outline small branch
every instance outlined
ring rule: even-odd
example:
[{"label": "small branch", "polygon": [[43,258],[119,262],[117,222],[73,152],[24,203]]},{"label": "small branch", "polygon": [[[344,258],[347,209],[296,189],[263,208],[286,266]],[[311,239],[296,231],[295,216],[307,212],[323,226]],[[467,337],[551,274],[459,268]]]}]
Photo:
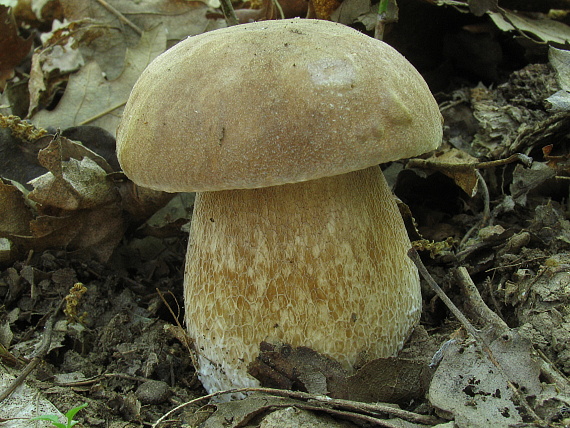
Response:
[{"label": "small branch", "polygon": [[[285,390],[270,388],[242,388],[215,392],[195,399],[182,404],[172,409],[156,421],[151,428],[158,428],[160,424],[166,421],[172,415],[185,407],[203,402],[222,395],[233,394],[242,394],[256,392],[277,396],[315,402],[334,408],[338,408],[346,410],[365,412],[372,414],[387,414],[411,422],[433,425],[438,423],[438,419],[432,416],[418,414],[393,407],[379,404],[373,404],[350,401],[351,400],[333,399],[325,396],[296,391]],[[387,427],[391,426],[386,421],[374,420],[375,423],[381,422]],[[318,411],[328,411],[325,407],[319,406]],[[347,412],[342,416],[355,416],[351,413]]]},{"label": "small branch", "polygon": [[122,22],[128,26],[136,32],[140,37],[143,33],[143,30],[141,29],[124,16],[120,11],[106,1],[104,0],[97,0],[99,4],[100,4],[106,9],[114,15]]},{"label": "small branch", "polygon": [[481,173],[477,170],[475,170],[478,180],[478,185],[482,192],[483,201],[484,205],[482,218],[464,235],[459,244],[459,248],[462,248],[467,241],[470,237],[476,230],[486,226],[487,223],[491,224],[490,197],[488,187]]},{"label": "small branch", "polygon": [[490,161],[466,163],[459,163],[455,164],[451,163],[444,163],[436,160],[422,159],[410,159],[407,163],[407,167],[411,168],[416,167],[416,168],[437,169],[444,169],[450,171],[462,171],[476,169],[488,169],[516,162],[521,162],[524,166],[529,167],[531,166],[533,159],[525,154],[519,153],[515,153],[507,158]]},{"label": "small branch", "polygon": [[77,125],[81,125],[80,126],[86,125],[100,118],[125,105],[127,101],[122,101],[122,102],[103,111],[89,118],[84,120]]},{"label": "small branch", "polygon": [[483,300],[477,288],[465,267],[459,267],[456,271],[455,276],[461,286],[463,293],[469,302],[469,306],[480,321],[490,323],[496,331],[501,332],[499,335],[510,330],[508,326],[495,312],[491,310]]},{"label": "small branch", "polygon": [[436,294],[444,303],[453,314],[461,323],[468,333],[476,338],[480,337],[479,333],[465,316],[449,298],[429,273],[420,258],[416,250],[412,248],[408,251],[408,255],[413,261],[421,275]]},{"label": "small branch", "polygon": [[[190,337],[186,333],[181,340],[187,349],[189,353],[192,363],[195,369],[198,370],[199,366],[196,357],[195,352],[194,345]],[[161,291],[157,287],[156,289],[157,293],[164,304],[169,311],[174,321],[181,332],[185,332],[184,328],[183,328],[178,319],[179,318],[174,312],[170,305],[169,305]],[[175,296],[171,293],[172,296],[175,300],[178,306]]]},{"label": "small branch", "polygon": [[225,18],[228,27],[234,26],[239,24],[239,22],[231,1],[232,0],[220,0],[221,5],[220,6]]},{"label": "small branch", "polygon": [[383,40],[385,31],[387,25],[398,21],[398,12],[399,12],[396,0],[381,0],[378,6],[377,21],[376,21],[374,37],[379,40]]}]

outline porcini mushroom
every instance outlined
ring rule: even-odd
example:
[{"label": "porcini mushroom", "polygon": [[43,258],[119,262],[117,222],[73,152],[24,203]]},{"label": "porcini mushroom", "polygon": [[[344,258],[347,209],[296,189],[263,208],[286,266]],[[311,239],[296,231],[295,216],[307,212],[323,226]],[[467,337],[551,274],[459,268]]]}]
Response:
[{"label": "porcini mushroom", "polygon": [[306,346],[339,362],[347,371],[367,360],[396,354],[420,318],[421,300],[418,272],[406,255],[410,245],[398,208],[378,164],[421,154],[438,147],[442,134],[442,120],[438,107],[423,78],[405,58],[386,44],[339,24],[325,21],[296,19],[253,23],[213,31],[186,39],[155,59],[134,86],[118,130],[117,153],[124,172],[138,185],[168,192],[197,191],[185,269],[185,301],[187,330],[195,345],[200,379],[208,391],[257,385],[257,380],[248,374],[248,365],[258,356],[261,341]]}]

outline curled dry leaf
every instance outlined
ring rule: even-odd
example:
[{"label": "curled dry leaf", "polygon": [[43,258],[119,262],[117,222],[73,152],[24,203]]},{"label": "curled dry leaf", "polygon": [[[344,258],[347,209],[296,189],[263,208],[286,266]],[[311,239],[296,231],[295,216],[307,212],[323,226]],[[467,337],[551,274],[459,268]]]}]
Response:
[{"label": "curled dry leaf", "polygon": [[557,49],[550,46],[548,55],[549,61],[556,73],[556,80],[561,89],[549,97],[545,100],[550,103],[552,111],[570,111],[570,54],[567,50]]},{"label": "curled dry leaf", "polygon": [[[355,428],[355,425],[347,421],[339,420],[325,414],[326,409],[320,412],[313,412],[303,409],[304,402],[284,397],[279,397],[256,394],[243,400],[216,404],[214,412],[213,407],[204,406],[194,414],[194,420],[191,426],[199,426],[205,428],[217,428],[223,426],[229,428],[236,428],[246,426],[253,426],[247,423],[254,419],[262,421],[256,426],[263,428],[300,427],[323,428]],[[203,420],[197,419],[202,416]]]},{"label": "curled dry leaf", "polygon": [[[2,204],[4,222],[0,223],[0,236],[10,239],[21,254],[31,249],[38,251],[52,247],[65,247],[96,258],[101,261],[106,261],[122,237],[124,229],[124,224],[119,194],[108,176],[112,169],[104,159],[83,146],[60,136],[56,136],[46,148],[40,151],[38,156],[40,163],[50,171],[33,180],[34,190],[28,195],[28,199],[37,203],[35,213],[28,208],[24,195],[19,195],[13,186],[0,186],[0,194],[9,204]],[[18,223],[9,220],[17,217]]]},{"label": "curled dry leaf", "polygon": [[11,12],[9,7],[0,4],[0,39],[2,42],[0,45],[0,92],[4,90],[6,81],[14,76],[14,68],[21,63],[24,58],[29,54],[34,39],[31,35],[26,39],[21,38],[18,34],[17,26],[14,17]]},{"label": "curled dry leaf", "polygon": [[483,16],[486,12],[491,11],[496,12],[498,9],[498,0],[469,0],[468,3],[470,11],[477,16]]},{"label": "curled dry leaf", "polygon": [[456,184],[471,197],[476,194],[478,182],[478,177],[475,165],[479,162],[476,158],[456,148],[452,148],[442,153],[438,152],[427,159],[414,159],[408,163],[408,167],[418,167],[440,172],[453,179]]},{"label": "curled dry leaf", "polygon": [[45,41],[43,47],[36,49],[32,58],[32,63],[28,85],[30,100],[28,111],[29,117],[33,114],[43,105],[49,104],[60,88],[67,82],[69,74],[75,71],[85,63],[79,51],[75,46],[76,42],[72,35],[77,31],[81,24],[77,22],[72,22],[54,29],[50,35],[41,38]]},{"label": "curled dry leaf", "polygon": [[[123,66],[129,66],[130,59],[124,57],[126,50],[135,46],[138,42],[140,34],[134,29],[150,31],[158,26],[164,27],[169,40],[169,46],[183,38],[225,26],[225,20],[213,17],[211,7],[219,7],[219,0],[198,1],[154,0],[133,1],[129,0],[110,0],[106,2],[123,16],[113,13],[100,2],[89,0],[59,0],[64,12],[65,19],[71,22],[87,20],[98,24],[85,26],[79,31],[81,40],[79,47],[86,62],[96,61],[98,65],[108,79],[112,81],[122,73]],[[116,31],[119,27],[123,31]]]},{"label": "curled dry leaf", "polygon": [[259,380],[263,386],[307,391],[310,393],[357,401],[372,402],[406,402],[423,396],[428,386],[431,374],[426,362],[410,359],[388,358],[380,358],[369,361],[354,373],[348,373],[335,361],[307,347],[292,347],[288,345],[278,346],[263,342],[258,359],[249,366],[250,373]]}]

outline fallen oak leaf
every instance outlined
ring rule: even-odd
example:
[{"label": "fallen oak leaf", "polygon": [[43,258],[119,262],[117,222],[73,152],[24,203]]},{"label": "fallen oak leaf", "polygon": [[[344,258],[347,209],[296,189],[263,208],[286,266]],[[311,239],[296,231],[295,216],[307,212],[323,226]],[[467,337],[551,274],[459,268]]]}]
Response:
[{"label": "fallen oak leaf", "polygon": [[35,188],[27,197],[43,206],[47,206],[69,211],[93,208],[118,201],[119,197],[117,190],[111,181],[105,177],[113,170],[103,158],[85,147],[66,138],[56,135],[48,146],[38,152],[38,160],[49,172],[28,182]]},{"label": "fallen oak leaf", "polygon": [[42,166],[55,173],[61,170],[61,161],[66,161],[72,158],[80,160],[86,157],[92,160],[102,169],[107,173],[112,173],[113,169],[103,157],[79,143],[59,135],[51,136],[52,140],[47,146],[38,152],[38,160]]},{"label": "fallen oak leaf", "polygon": [[80,161],[73,159],[61,162],[61,169],[57,175],[49,172],[29,182],[35,189],[27,196],[32,200],[42,205],[47,205],[65,210],[89,209],[116,201],[118,197],[116,190],[112,183],[106,179],[106,172],[89,158],[84,158]]},{"label": "fallen oak leaf", "polygon": [[159,25],[151,30],[143,33],[139,43],[135,48],[127,50],[123,72],[117,79],[110,81],[106,79],[99,65],[94,61],[89,61],[75,74],[71,76],[63,96],[55,109],[50,111],[44,110],[38,112],[31,117],[33,123],[42,127],[54,126],[62,129],[85,124],[97,125],[105,129],[114,135],[120,119],[120,113],[136,80],[149,63],[166,48],[166,34],[163,26]]},{"label": "fallen oak leaf", "polygon": [[70,23],[58,23],[51,33],[42,35],[43,46],[35,50],[33,54],[28,84],[29,98],[28,116],[32,116],[38,109],[40,105],[49,105],[58,92],[67,83],[70,73],[77,71],[85,62],[76,46],[77,42],[74,36],[80,27],[87,23],[74,21]]},{"label": "fallen oak leaf", "polygon": [[[49,172],[31,181],[35,189],[27,195],[27,200],[22,196],[22,201],[17,200],[9,205],[2,204],[0,211],[4,218],[23,216],[15,228],[12,223],[0,228],[0,237],[7,238],[14,244],[9,256],[18,257],[31,250],[40,251],[49,248],[62,247],[88,257],[94,257],[103,263],[107,260],[122,237],[125,227],[120,196],[114,182],[108,177],[112,169],[103,158],[81,145],[56,134],[47,147],[39,152],[38,157],[41,164],[47,168]],[[35,211],[30,210],[26,217],[22,213],[28,201],[36,202]],[[14,189],[0,189],[0,193],[13,199]],[[3,214],[2,209],[9,211]]]},{"label": "fallen oak leaf", "polygon": [[546,44],[563,47],[570,41],[570,27],[562,22],[546,18],[542,14],[537,17],[528,16],[523,13],[502,9],[496,12],[488,12],[488,15],[497,27],[504,32],[515,32],[519,35],[527,38],[537,43]]}]

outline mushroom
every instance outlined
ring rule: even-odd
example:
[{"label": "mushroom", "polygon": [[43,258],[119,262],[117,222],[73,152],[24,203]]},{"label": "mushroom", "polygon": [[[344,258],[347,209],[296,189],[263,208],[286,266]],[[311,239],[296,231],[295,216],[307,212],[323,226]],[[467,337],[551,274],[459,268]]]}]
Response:
[{"label": "mushroom", "polygon": [[258,357],[261,342],[306,346],[338,362],[349,372],[367,360],[397,354],[418,321],[422,307],[418,272],[407,256],[410,242],[393,196],[378,164],[410,157],[437,148],[442,136],[442,119],[436,103],[421,75],[405,58],[388,45],[340,24],[320,20],[296,19],[252,23],[216,30],[186,39],[155,59],[135,83],[118,130],[117,153],[125,174],[138,185],[168,192],[197,191],[186,260],[184,289],[187,331],[194,342],[200,380],[208,391],[259,385],[248,372],[248,365]]}]

